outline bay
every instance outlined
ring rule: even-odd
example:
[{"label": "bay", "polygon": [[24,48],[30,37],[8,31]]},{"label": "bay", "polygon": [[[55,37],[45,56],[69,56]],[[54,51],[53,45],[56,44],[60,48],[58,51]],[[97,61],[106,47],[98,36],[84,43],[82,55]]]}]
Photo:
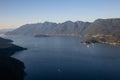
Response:
[{"label": "bay", "polygon": [[115,46],[103,44],[99,44],[89,45],[89,47],[86,45],[79,43],[85,38],[73,37],[42,37],[38,38],[27,36],[5,36],[8,38],[13,40],[15,44],[29,49],[27,50],[19,52],[18,51],[15,55],[11,56],[18,59],[23,62],[25,62],[24,63],[26,67],[25,71],[27,74],[25,78],[25,80],[120,80],[120,46]]}]

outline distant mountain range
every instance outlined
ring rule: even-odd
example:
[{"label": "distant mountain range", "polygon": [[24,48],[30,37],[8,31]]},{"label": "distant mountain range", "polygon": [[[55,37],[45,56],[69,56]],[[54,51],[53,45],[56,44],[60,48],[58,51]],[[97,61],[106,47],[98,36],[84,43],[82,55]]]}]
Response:
[{"label": "distant mountain range", "polygon": [[[18,35],[28,35],[35,36],[39,35],[37,36],[46,35],[51,35],[55,36],[53,35],[60,36],[78,36],[91,37],[95,37],[95,36],[99,37],[103,37],[104,36],[107,40],[107,38],[114,40],[112,39],[116,40],[120,40],[120,18],[114,18],[110,19],[98,19],[91,23],[92,22],[75,21],[77,22],[67,21],[63,23],[57,23],[59,24],[50,22],[39,23],[33,24],[28,24],[24,25],[13,31],[7,33],[7,34]],[[106,36],[108,37],[105,37]]]},{"label": "distant mountain range", "polygon": [[15,30],[13,29],[0,29],[0,34],[4,34],[9,31],[9,32]]},{"label": "distant mountain range", "polygon": [[79,35],[84,32],[85,29],[88,28],[91,23],[89,22],[85,22],[79,21],[75,22],[69,21],[67,21],[63,23],[60,23],[56,24],[58,23],[48,22],[41,23],[31,24],[27,24],[20,27],[13,31],[7,33],[7,34],[18,35],[31,35],[32,36],[44,34],[42,35]]}]

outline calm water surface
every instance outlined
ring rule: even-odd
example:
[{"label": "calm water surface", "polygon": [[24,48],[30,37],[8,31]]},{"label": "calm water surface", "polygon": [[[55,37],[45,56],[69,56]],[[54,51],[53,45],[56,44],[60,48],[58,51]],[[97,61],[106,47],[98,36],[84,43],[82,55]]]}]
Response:
[{"label": "calm water surface", "polygon": [[15,42],[13,43],[29,49],[27,50],[16,53],[13,57],[14,57],[20,60],[24,63],[26,67],[25,72],[26,70],[27,75],[25,78],[25,80],[120,80],[120,46],[113,46],[101,44],[89,45],[89,49],[86,45],[80,43],[81,40],[83,40],[82,38],[72,37],[44,37],[38,38],[23,36],[8,36],[8,38],[14,40]]}]

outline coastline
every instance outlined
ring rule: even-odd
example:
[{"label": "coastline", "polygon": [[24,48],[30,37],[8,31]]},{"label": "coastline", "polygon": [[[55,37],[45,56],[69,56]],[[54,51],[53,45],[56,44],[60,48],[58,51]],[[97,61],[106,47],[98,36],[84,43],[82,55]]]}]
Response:
[{"label": "coastline", "polygon": [[1,37],[0,38],[0,56],[10,56],[14,54],[16,53],[14,52],[20,51],[28,49],[26,48],[24,48],[19,46],[12,43],[13,41],[9,39],[5,39]]},{"label": "coastline", "polygon": [[89,40],[85,40],[80,42],[83,44],[94,44],[98,43],[103,44],[116,45],[120,46],[120,43],[118,42],[111,42],[105,41],[107,42],[102,41],[104,42],[100,41],[93,41]]},{"label": "coastline", "polygon": [[23,62],[12,57],[10,57],[14,54],[19,51],[25,50],[28,48],[25,48],[12,44],[13,41],[8,39],[5,39],[0,37],[0,80],[23,80],[26,74],[24,70],[25,68],[25,66]]}]

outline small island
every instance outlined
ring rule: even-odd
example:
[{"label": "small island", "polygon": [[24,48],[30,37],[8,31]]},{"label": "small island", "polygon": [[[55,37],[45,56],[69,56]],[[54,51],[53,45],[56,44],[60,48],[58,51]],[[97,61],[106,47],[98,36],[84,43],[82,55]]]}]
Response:
[{"label": "small island", "polygon": [[40,34],[38,35],[33,36],[35,37],[39,37],[37,38],[42,37],[51,37],[49,35]]}]

